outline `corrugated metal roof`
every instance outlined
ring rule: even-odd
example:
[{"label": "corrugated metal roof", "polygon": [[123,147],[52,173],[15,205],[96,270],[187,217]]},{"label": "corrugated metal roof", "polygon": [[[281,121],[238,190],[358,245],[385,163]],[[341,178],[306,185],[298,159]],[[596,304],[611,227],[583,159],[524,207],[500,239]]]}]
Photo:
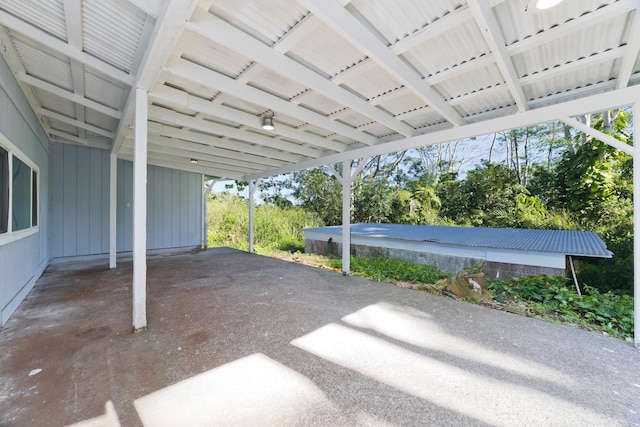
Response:
[{"label": "corrugated metal roof", "polygon": [[67,36],[63,0],[0,0],[0,8],[4,9],[27,22],[28,22],[62,40],[67,40]]},{"label": "corrugated metal roof", "polygon": [[146,17],[145,13],[127,1],[121,0],[83,0],[82,4],[83,14],[83,22],[84,50],[89,53],[126,72],[131,71],[143,30]]},{"label": "corrugated metal roof", "polygon": [[[558,106],[566,107],[545,120],[578,115],[566,101],[616,90],[616,95],[579,114],[620,107],[619,99],[635,94],[640,82],[640,11],[638,0],[594,0],[566,1],[546,11],[537,11],[532,0],[362,0],[340,1],[308,0],[220,0],[201,2],[154,1],[155,6],[137,7],[141,0],[0,0],[0,50],[48,134],[64,139],[60,129],[50,129],[45,109],[99,127],[116,136],[115,151],[130,134],[132,116],[124,111],[138,80],[149,90],[152,103],[163,108],[150,109],[155,136],[149,152],[165,166],[232,179],[250,179],[328,163],[379,154],[378,150],[392,151],[501,131],[518,121],[537,119]],[[183,139],[202,146],[203,156],[213,156],[213,150],[228,149],[233,141],[235,166],[254,156],[257,149],[264,160],[261,168],[252,163],[250,176],[193,165],[171,143]],[[70,132],[68,142],[91,145],[97,138],[72,126],[64,126]],[[276,129],[268,133],[260,128],[260,115],[269,109],[275,113]],[[326,146],[329,151],[305,148]],[[96,148],[108,148],[101,139]]]},{"label": "corrugated metal roof", "polygon": [[71,91],[73,87],[71,73],[71,68],[69,59],[51,52],[34,42],[26,41],[22,37],[12,34],[14,38],[14,45],[23,63],[25,70],[28,74]]},{"label": "corrugated metal roof", "polygon": [[[352,237],[391,239],[437,243],[441,244],[499,249],[543,252],[562,253],[566,255],[609,258],[613,256],[612,252],[607,249],[605,244],[595,232],[589,231],[514,229],[498,228],[479,228],[393,224],[370,224],[360,223],[351,225],[351,233]],[[341,235],[342,229],[340,225],[330,227],[308,228],[304,231],[335,235]]]}]

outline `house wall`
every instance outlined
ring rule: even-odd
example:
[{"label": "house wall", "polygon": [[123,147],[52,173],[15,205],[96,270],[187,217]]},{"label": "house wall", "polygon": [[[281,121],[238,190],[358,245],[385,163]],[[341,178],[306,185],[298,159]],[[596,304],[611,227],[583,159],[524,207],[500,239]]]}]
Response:
[{"label": "house wall", "polygon": [[0,55],[0,132],[39,168],[39,224],[36,232],[17,239],[3,242],[0,236],[0,325],[4,325],[8,319],[31,289],[44,270],[50,257],[48,249],[49,214],[49,159],[50,143],[20,89],[4,59]]},{"label": "house wall", "polygon": [[[109,151],[66,144],[53,143],[52,155],[52,258],[59,258],[106,254],[109,250]],[[201,242],[202,212],[202,175],[149,165],[148,169],[147,188],[147,250],[200,246]],[[131,161],[118,160],[118,174],[116,251],[127,252],[132,250],[133,166]]]}]

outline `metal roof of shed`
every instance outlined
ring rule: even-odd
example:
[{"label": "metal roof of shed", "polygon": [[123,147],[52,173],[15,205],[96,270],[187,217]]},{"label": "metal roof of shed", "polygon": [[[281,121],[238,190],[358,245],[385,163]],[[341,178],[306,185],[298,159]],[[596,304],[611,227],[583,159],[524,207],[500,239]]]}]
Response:
[{"label": "metal roof of shed", "polygon": [[[133,158],[133,95],[137,86],[150,93],[148,163],[195,172],[223,179],[254,179],[305,168],[438,143],[630,105],[640,99],[640,2],[636,0],[567,0],[549,10],[537,11],[532,0],[164,0],[0,0],[0,54],[5,58],[50,140],[110,150],[123,159]],[[262,130],[260,116],[268,110],[275,112],[275,131]]]},{"label": "metal roof of shed", "polygon": [[[586,231],[488,228],[480,228],[445,226],[435,226],[396,224],[372,224],[361,223],[351,225],[351,237],[359,237],[385,239],[394,239],[452,245],[511,250],[532,251],[555,253],[576,256],[612,258],[613,253],[607,249],[606,245],[595,232]],[[328,226],[330,227],[308,228],[304,231],[340,236],[342,232],[342,226]]]}]

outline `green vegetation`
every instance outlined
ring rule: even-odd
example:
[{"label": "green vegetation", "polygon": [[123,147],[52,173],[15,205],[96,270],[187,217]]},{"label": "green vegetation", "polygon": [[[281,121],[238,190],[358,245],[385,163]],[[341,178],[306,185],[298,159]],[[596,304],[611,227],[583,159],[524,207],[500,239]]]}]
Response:
[{"label": "green vegetation", "polygon": [[[578,295],[568,278],[544,276],[545,275],[519,279],[512,279],[508,281],[489,281],[489,292],[494,301],[483,301],[486,305],[506,311],[560,323],[574,325],[581,328],[599,332],[629,341],[633,339],[633,297],[613,292],[600,293],[596,288],[586,286],[582,295]],[[416,284],[415,289],[432,291],[436,288],[423,285],[435,284],[439,279],[448,276],[434,265],[426,265],[414,264],[395,259],[351,257],[351,270],[353,275],[364,277],[379,281],[401,281]],[[342,268],[342,261],[338,259],[330,259],[327,265],[338,270]],[[476,265],[468,270],[476,273],[479,269]]]},{"label": "green vegetation", "polygon": [[[366,159],[362,172],[355,180],[352,187],[352,222],[396,223],[485,227],[584,230],[595,231],[615,254],[613,259],[585,260],[579,278],[581,284],[595,287],[601,292],[613,290],[631,294],[633,281],[633,255],[632,162],[630,156],[562,123],[549,123],[525,129],[516,129],[484,137],[493,139],[484,143],[484,155],[472,165],[465,165],[464,147],[477,147],[481,142],[471,141],[435,145]],[[339,225],[341,221],[341,184],[328,168],[317,168],[264,180],[261,186],[265,202],[273,201],[284,207],[283,200],[316,214],[324,225]],[[633,144],[630,130],[631,114],[629,110],[614,110],[582,117],[583,122],[627,144]],[[341,174],[342,164],[334,164],[332,168]],[[502,156],[500,161],[493,160],[498,153]]]},{"label": "green vegetation", "polygon": [[[555,122],[524,129],[515,129],[466,141],[458,141],[354,161],[362,170],[352,183],[351,222],[581,230],[594,230],[614,253],[613,259],[584,259],[577,277],[585,295],[580,297],[564,279],[539,277],[492,283],[489,290],[501,304],[490,302],[501,309],[577,325],[626,339],[632,335],[633,249],[633,170],[630,156],[563,123]],[[287,250],[289,259],[300,262],[304,246],[302,228],[342,224],[342,185],[328,168],[315,168],[262,180],[259,188],[263,203],[256,207],[254,249],[268,255]],[[224,245],[247,250],[248,218],[247,201],[241,197],[224,193],[212,197],[208,205],[210,246]],[[380,280],[415,282],[418,289],[427,289],[443,274],[432,266],[416,266],[394,260],[357,258],[352,261],[353,274]],[[581,117],[582,122],[627,144],[633,145],[630,129],[631,111],[622,109]],[[485,147],[475,164],[466,164],[467,151],[481,144]],[[339,268],[339,259],[324,263],[329,268]],[[331,168],[341,175],[343,164],[337,163]],[[248,183],[236,182],[237,189],[242,190]]]},{"label": "green vegetation", "polygon": [[[254,244],[256,252],[267,252],[275,249],[289,251],[304,251],[304,238],[302,230],[304,228],[320,226],[320,222],[317,216],[298,207],[283,209],[273,204],[266,204],[255,207],[255,227]],[[208,246],[227,246],[244,250],[248,250],[248,214],[247,201],[241,197],[224,193],[210,198],[207,205],[208,225]]]},{"label": "green vegetation", "polygon": [[503,281],[492,281],[489,285],[489,290],[496,299],[504,303],[505,310],[521,314],[538,317],[560,322],[573,324],[585,329],[599,331],[629,341],[633,339],[633,298],[628,295],[615,293],[611,291],[603,293],[592,287],[586,286],[581,297],[571,286],[568,279],[560,277],[537,276],[520,279],[511,279],[508,283]]},{"label": "green vegetation", "polygon": [[[438,269],[435,265],[421,264],[415,264],[397,259],[380,257],[373,258],[357,257],[351,257],[350,265],[353,276],[360,276],[379,281],[394,281],[394,280],[427,284],[435,283],[439,279],[447,276],[448,274]],[[332,259],[329,264],[330,268],[341,269],[342,265],[342,259]]]}]

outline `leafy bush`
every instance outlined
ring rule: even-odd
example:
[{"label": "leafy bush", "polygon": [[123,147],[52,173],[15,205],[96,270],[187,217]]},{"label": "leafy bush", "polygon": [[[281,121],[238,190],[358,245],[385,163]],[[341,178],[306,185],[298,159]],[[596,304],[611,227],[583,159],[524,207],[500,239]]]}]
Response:
[{"label": "leafy bush", "polygon": [[511,310],[525,314],[531,314],[560,321],[573,323],[585,328],[605,332],[610,335],[629,340],[633,338],[633,296],[611,292],[602,293],[592,286],[585,286],[582,296],[578,295],[567,278],[560,277],[536,276],[527,278],[512,279],[508,282],[500,281],[489,281],[489,291],[498,299],[503,299],[507,305],[508,310],[510,305],[521,309]]}]

